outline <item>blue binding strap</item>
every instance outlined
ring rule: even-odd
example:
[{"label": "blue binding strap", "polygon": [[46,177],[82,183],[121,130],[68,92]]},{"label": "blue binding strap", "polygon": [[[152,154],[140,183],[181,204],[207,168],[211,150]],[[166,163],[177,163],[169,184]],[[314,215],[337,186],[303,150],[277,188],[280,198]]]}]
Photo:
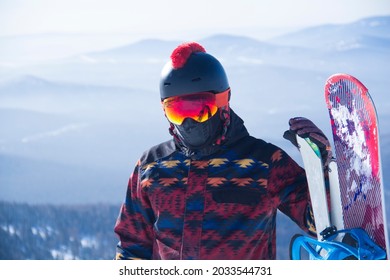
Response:
[{"label": "blue binding strap", "polygon": [[[303,256],[302,253],[310,259],[315,260],[344,260],[348,259],[363,260],[382,260],[386,259],[386,254],[385,250],[376,244],[362,228],[355,228],[353,229],[348,229],[337,231],[322,241],[303,235],[295,235],[290,242],[290,258],[293,260],[301,260]],[[343,241],[336,241],[341,239]]]}]

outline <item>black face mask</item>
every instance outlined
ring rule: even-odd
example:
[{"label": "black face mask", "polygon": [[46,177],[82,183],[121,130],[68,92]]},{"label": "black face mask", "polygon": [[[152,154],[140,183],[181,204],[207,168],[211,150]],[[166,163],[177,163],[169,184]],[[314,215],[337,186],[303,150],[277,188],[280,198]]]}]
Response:
[{"label": "black face mask", "polygon": [[213,144],[221,133],[222,127],[222,122],[218,111],[215,115],[208,120],[201,123],[194,120],[190,118],[185,119],[181,125],[175,125],[177,135],[186,147],[192,150],[202,149],[203,148]]}]

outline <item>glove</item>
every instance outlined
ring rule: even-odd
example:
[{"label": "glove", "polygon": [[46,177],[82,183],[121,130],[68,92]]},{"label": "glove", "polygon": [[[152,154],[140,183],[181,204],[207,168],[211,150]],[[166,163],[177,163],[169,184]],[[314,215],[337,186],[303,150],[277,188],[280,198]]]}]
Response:
[{"label": "glove", "polygon": [[298,148],[298,144],[296,139],[296,135],[297,135],[303,138],[308,138],[317,145],[320,150],[323,164],[324,168],[327,168],[329,163],[332,158],[331,146],[329,141],[323,132],[311,121],[303,117],[290,118],[289,123],[290,129],[284,132],[283,137],[293,143]]}]

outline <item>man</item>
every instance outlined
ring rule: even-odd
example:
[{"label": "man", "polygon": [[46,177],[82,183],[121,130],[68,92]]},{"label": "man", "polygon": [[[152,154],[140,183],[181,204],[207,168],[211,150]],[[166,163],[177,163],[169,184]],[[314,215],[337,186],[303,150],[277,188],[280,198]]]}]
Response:
[{"label": "man", "polygon": [[[117,247],[117,259],[276,259],[276,215],[278,209],[287,215],[306,232],[315,234],[315,230],[305,173],[283,150],[262,140],[250,136],[241,120],[228,105],[231,92],[226,74],[220,62],[197,43],[186,43],[177,47],[173,52],[170,60],[163,69],[160,85],[160,93],[164,113],[170,124],[170,132],[173,139],[158,145],[145,152],[138,162],[130,178],[126,198],[114,230],[121,239]],[[293,141],[295,133],[309,137],[323,148],[324,164],[330,156],[326,148],[330,144],[321,131],[309,120],[302,118],[290,119],[290,129],[286,137]]]}]

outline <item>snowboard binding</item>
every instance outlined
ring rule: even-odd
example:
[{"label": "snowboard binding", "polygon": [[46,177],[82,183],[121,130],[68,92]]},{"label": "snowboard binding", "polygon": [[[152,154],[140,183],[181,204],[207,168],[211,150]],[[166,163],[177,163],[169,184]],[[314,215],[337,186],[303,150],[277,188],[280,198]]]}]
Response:
[{"label": "snowboard binding", "polygon": [[305,256],[311,260],[386,260],[386,251],[374,242],[363,229],[359,228],[347,229],[338,231],[333,228],[323,235],[324,239],[320,241],[310,237],[298,234],[293,237],[290,243],[290,259],[295,260],[301,260]]}]

